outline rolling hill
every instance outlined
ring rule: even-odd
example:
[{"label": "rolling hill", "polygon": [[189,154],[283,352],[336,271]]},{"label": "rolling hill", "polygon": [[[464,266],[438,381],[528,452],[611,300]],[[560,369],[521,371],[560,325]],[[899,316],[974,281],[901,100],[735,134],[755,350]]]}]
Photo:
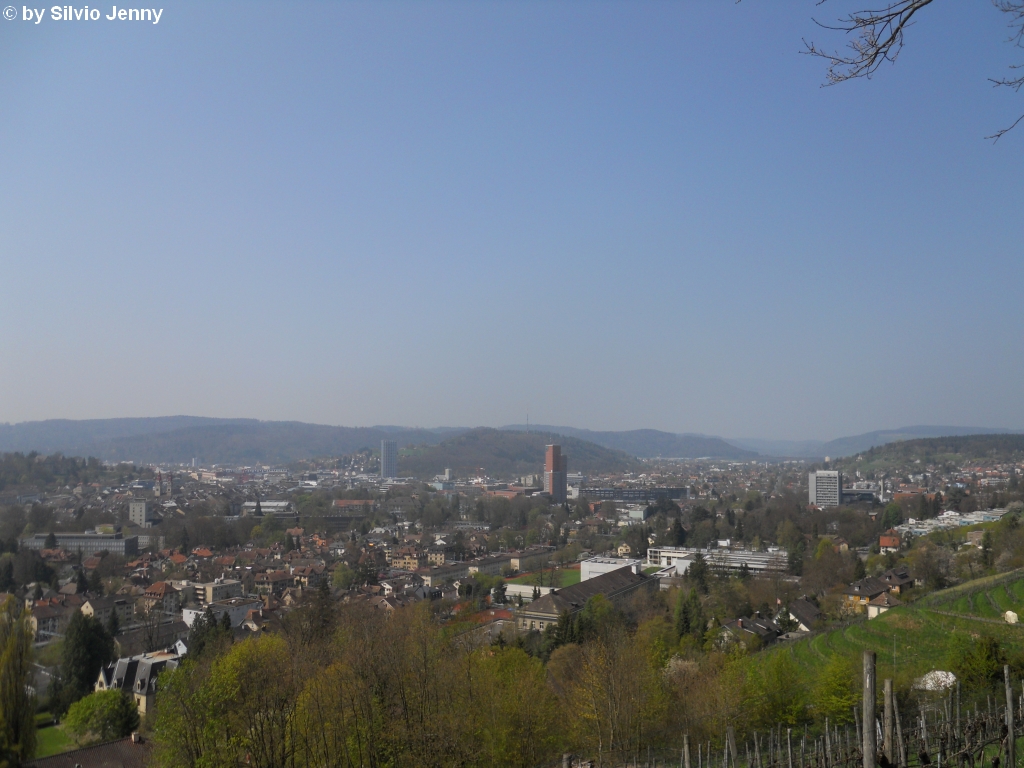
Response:
[{"label": "rolling hill", "polygon": [[[735,446],[720,438],[694,434],[677,434],[651,429],[643,429],[623,431],[595,431],[562,426],[531,425],[529,430],[578,438],[610,449],[622,451],[636,457],[647,458],[691,458],[710,457],[740,460],[757,458],[757,452]],[[526,431],[526,425],[510,425],[501,429],[512,431]]]},{"label": "rolling hill", "polygon": [[284,464],[300,459],[341,455],[366,448],[379,449],[381,439],[396,439],[400,447],[412,444],[437,444],[453,432],[449,430],[433,430],[384,427],[351,428],[292,422],[268,422],[244,419],[223,420],[192,417],[167,417],[150,419],[119,419],[78,422],[59,420],[0,426],[0,451],[18,451],[61,452],[67,455],[93,456],[106,460],[130,460],[140,464],[190,462],[194,457],[200,464]]},{"label": "rolling hill", "polygon": [[856,467],[862,470],[886,469],[903,466],[919,460],[923,465],[949,462],[958,465],[975,461],[1020,461],[1024,456],[1024,434],[980,434],[917,439],[900,441],[874,447],[846,459],[842,462],[842,466]]},{"label": "rolling hill", "polygon": [[505,479],[543,471],[545,445],[559,443],[567,456],[569,472],[593,473],[629,470],[639,466],[639,462],[628,454],[573,437],[545,432],[477,428],[446,439],[437,445],[414,447],[402,452],[398,466],[399,474],[427,478],[441,472],[447,467],[453,469],[458,476],[465,477],[480,473]]},{"label": "rolling hill", "polygon": [[852,436],[843,437],[828,441],[793,441],[747,438],[730,440],[735,444],[771,456],[820,459],[826,456],[840,458],[854,455],[875,447],[897,442],[925,438],[1012,433],[1014,430],[972,427],[938,426],[909,426],[891,430],[879,430]]}]

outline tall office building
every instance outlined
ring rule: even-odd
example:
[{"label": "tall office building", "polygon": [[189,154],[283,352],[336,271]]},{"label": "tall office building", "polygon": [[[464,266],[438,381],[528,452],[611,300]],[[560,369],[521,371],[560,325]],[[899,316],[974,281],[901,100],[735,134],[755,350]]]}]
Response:
[{"label": "tall office building", "polygon": [[550,495],[552,501],[556,503],[565,503],[567,496],[567,456],[562,455],[560,445],[547,445],[546,450],[544,477],[544,491]]},{"label": "tall office building", "polygon": [[842,476],[840,471],[818,471],[809,473],[809,503],[821,509],[840,506],[842,499]]},{"label": "tall office building", "polygon": [[397,477],[397,463],[398,453],[397,442],[393,440],[381,440],[381,455],[380,474],[381,478],[393,478]]}]

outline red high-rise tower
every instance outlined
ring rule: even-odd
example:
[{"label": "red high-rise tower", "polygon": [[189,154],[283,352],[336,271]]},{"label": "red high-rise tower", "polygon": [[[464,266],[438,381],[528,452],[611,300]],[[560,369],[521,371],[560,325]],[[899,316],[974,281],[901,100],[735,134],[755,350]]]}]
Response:
[{"label": "red high-rise tower", "polygon": [[565,503],[567,496],[567,456],[562,454],[560,445],[547,445],[546,450],[544,476],[544,491],[550,495],[552,501],[556,503]]}]

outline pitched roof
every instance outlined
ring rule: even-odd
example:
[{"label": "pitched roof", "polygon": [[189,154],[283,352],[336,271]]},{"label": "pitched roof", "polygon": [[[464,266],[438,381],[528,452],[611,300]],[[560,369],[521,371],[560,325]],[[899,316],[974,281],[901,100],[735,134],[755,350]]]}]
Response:
[{"label": "pitched roof", "polygon": [[872,606],[889,608],[896,607],[903,604],[897,598],[890,593],[886,592],[871,600],[868,604]]},{"label": "pitched roof", "polygon": [[582,609],[589,599],[597,595],[614,595],[629,590],[652,578],[642,574],[635,574],[630,566],[626,566],[584,581],[563,589],[554,590],[530,603],[523,610],[528,613],[544,613],[559,616],[565,611],[572,613]]},{"label": "pitched roof", "polygon": [[74,750],[49,757],[42,758],[22,764],[23,768],[95,768],[144,768],[150,761],[153,750],[153,743],[147,740],[141,740],[136,744],[130,737],[98,745]]},{"label": "pitched roof", "polygon": [[169,582],[161,581],[150,586],[146,591],[146,595],[150,597],[163,597],[168,594],[176,593],[177,591]]},{"label": "pitched roof", "polygon": [[815,605],[805,598],[801,598],[796,600],[791,601],[788,607],[789,613],[802,625],[810,629],[821,616],[821,611]]},{"label": "pitched roof", "polygon": [[889,585],[879,579],[872,577],[869,577],[853,583],[844,591],[844,594],[854,596],[861,597],[865,596],[872,598],[884,592],[888,591]]},{"label": "pitched roof", "polygon": [[774,639],[782,634],[781,628],[768,618],[756,617],[744,617],[725,623],[722,628],[736,634],[743,632],[759,636],[764,639]]}]

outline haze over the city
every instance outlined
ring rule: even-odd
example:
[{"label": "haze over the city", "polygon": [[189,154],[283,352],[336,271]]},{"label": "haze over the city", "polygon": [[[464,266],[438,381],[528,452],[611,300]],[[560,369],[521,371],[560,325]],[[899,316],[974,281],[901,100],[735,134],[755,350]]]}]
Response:
[{"label": "haze over the city", "polygon": [[1024,101],[989,84],[1017,60],[1001,13],[966,3],[936,4],[911,30],[897,66],[883,66],[875,78],[822,89],[826,64],[801,52],[803,38],[836,50],[846,39],[815,24],[845,10],[830,3],[286,3],[174,3],[156,23],[0,21],[0,422],[185,414],[353,425],[464,426],[530,422],[612,430],[643,428],[733,436],[821,440],[913,424],[1024,428],[1024,326],[1018,300],[1024,272],[1019,233],[1024,125],[994,144],[984,138],[1017,119]]}]

